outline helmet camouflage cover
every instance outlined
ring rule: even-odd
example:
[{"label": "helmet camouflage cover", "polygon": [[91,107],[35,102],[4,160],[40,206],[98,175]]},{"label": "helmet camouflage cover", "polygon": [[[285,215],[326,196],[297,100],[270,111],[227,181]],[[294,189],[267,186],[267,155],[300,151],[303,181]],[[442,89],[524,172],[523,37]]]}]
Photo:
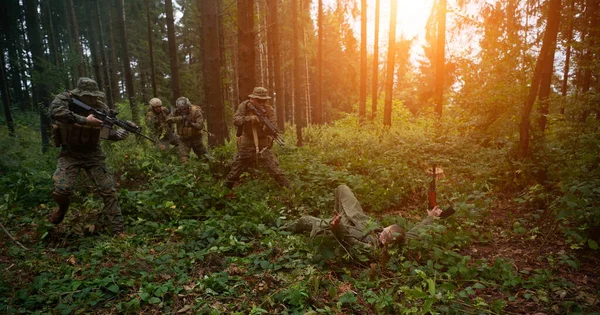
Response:
[{"label": "helmet camouflage cover", "polygon": [[176,101],[176,107],[178,110],[182,110],[187,108],[191,106],[191,104],[188,98],[186,97],[179,97]]},{"label": "helmet camouflage cover", "polygon": [[153,98],[149,101],[149,105],[152,107],[155,107],[162,106],[162,101],[158,98]]}]

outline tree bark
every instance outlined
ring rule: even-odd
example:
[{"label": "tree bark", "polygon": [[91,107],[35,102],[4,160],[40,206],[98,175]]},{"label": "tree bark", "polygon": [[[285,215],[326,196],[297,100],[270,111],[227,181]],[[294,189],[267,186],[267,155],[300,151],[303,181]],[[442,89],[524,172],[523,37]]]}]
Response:
[{"label": "tree bark", "polygon": [[123,65],[125,77],[125,83],[131,110],[132,112],[132,118],[133,122],[139,125],[140,124],[139,109],[138,105],[135,100],[135,94],[129,57],[127,34],[126,33],[126,20],[124,6],[124,0],[117,0],[117,9],[119,13],[119,18],[120,36],[122,47],[122,54],[121,54]]},{"label": "tree bark", "polygon": [[545,31],[541,50],[537,60],[530,88],[528,97],[522,109],[520,125],[520,137],[518,154],[519,158],[526,158],[529,154],[529,143],[530,119],[531,111],[535,102],[540,87],[540,83],[542,76],[542,70],[544,66],[544,59],[553,58],[556,44],[556,37],[558,32],[558,28],[560,16],[560,8],[561,0],[550,0],[549,5],[549,11],[548,20]]},{"label": "tree bark", "polygon": [[385,126],[391,126],[392,101],[393,95],[395,60],[396,29],[397,9],[397,0],[390,0],[390,15],[389,38],[387,61],[386,87],[386,91],[384,109],[384,120],[383,122]]},{"label": "tree bark", "polygon": [[1,38],[0,34],[0,92],[2,99],[6,121],[9,132],[9,136],[15,137],[15,128],[11,110],[11,105],[5,72],[4,38]]},{"label": "tree bark", "polygon": [[255,75],[256,71],[255,66],[255,53],[254,14],[253,0],[238,0],[237,2],[238,34],[238,79],[239,103],[247,99],[247,97],[252,91],[255,86]]},{"label": "tree bark", "polygon": [[181,96],[179,69],[177,42],[175,34],[174,20],[172,0],[165,0],[165,4],[167,21],[167,27],[169,50],[171,73],[171,84],[174,101]]},{"label": "tree bark", "polygon": [[99,41],[99,46],[103,67],[102,67],[104,79],[104,86],[100,86],[105,92],[106,97],[106,101],[109,107],[112,108],[114,107],[113,100],[113,93],[111,85],[110,71],[110,67],[107,58],[105,46],[104,30],[100,13],[100,0],[96,0],[96,21],[98,29]]},{"label": "tree bark", "polygon": [[157,88],[155,72],[155,67],[153,47],[153,37],[152,33],[153,33],[151,21],[150,16],[150,0],[145,0],[146,12],[147,23],[148,41],[149,50],[150,64],[150,72],[152,89],[153,97],[156,98],[158,94],[157,92]]},{"label": "tree bark", "polygon": [[318,30],[317,58],[317,100],[315,105],[313,105],[315,109],[315,124],[322,124],[324,120],[323,117],[323,106],[324,108],[323,99],[324,99],[323,94],[323,41],[324,32],[323,23],[323,0],[318,0],[318,14],[317,18]]},{"label": "tree bark", "polygon": [[359,115],[359,119],[361,122],[364,120],[366,113],[367,84],[367,0],[361,0],[361,41],[360,64],[360,88]]},{"label": "tree bark", "polygon": [[293,67],[292,71],[293,75],[294,99],[294,108],[296,129],[297,141],[297,146],[299,147],[303,146],[302,127],[303,129],[303,109],[301,97],[301,90],[300,64],[301,64],[299,52],[299,27],[301,27],[301,23],[299,23],[298,14],[298,0],[291,0],[292,8],[293,34],[292,45]]},{"label": "tree bark", "polygon": [[285,113],[284,92],[282,83],[281,72],[280,40],[279,37],[278,10],[278,0],[268,0],[269,14],[270,21],[269,22],[269,35],[272,46],[269,50],[270,50],[273,62],[274,100],[274,104],[276,111],[278,129],[283,132],[285,130],[284,126],[285,122]]},{"label": "tree bark", "polygon": [[96,20],[95,11],[91,7],[94,3],[90,2],[85,3],[85,11],[91,14],[90,19],[88,19],[87,27],[86,27],[89,46],[92,61],[92,65],[96,82],[98,83],[99,88],[103,88],[104,83],[102,75],[102,71],[98,41],[96,23],[93,21]]},{"label": "tree bark", "polygon": [[76,11],[74,5],[73,0],[69,0],[70,7],[71,19],[73,28],[74,42],[75,44],[74,48],[78,56],[78,63],[77,67],[79,76],[82,77],[86,76],[85,68],[84,65],[84,61],[81,43],[80,38],[79,28],[77,20]]},{"label": "tree bark", "polygon": [[445,71],[445,43],[446,21],[446,0],[439,0],[438,7],[438,25],[437,34],[436,55],[435,92],[435,112],[440,119],[442,115],[443,105],[444,81]]},{"label": "tree bark", "polygon": [[[33,72],[41,75],[44,70],[42,65],[46,60],[42,38],[40,31],[40,26],[38,14],[38,6],[36,0],[24,0],[23,3],[25,7],[25,15],[27,26],[27,33],[30,44],[31,53],[33,61]],[[49,134],[50,122],[47,113],[47,101],[49,96],[46,86],[42,79],[32,80],[33,88],[33,99],[40,116],[40,131],[42,142],[42,153],[46,152],[49,146]]]},{"label": "tree bark", "polygon": [[[113,29],[114,21],[112,18],[112,8],[111,1],[106,1],[107,7],[105,8],[108,16],[109,44],[108,50],[110,51],[110,63],[109,72],[111,80],[110,81],[111,90],[113,94],[113,102],[117,102],[121,100],[121,95],[119,85],[119,78],[118,63],[116,55],[116,45],[114,37],[114,33]],[[113,104],[109,104],[110,107],[114,109]]]},{"label": "tree bark", "polygon": [[371,94],[372,102],[372,108],[371,119],[375,118],[377,110],[378,94],[378,87],[379,53],[379,36],[380,4],[380,0],[376,0],[375,16],[374,27],[374,49],[373,58],[372,81]]},{"label": "tree bark", "polygon": [[223,99],[221,93],[221,65],[219,43],[219,20],[217,0],[204,0],[202,6],[202,19],[204,43],[204,70],[204,86],[206,99],[205,100],[207,112],[207,123],[208,131],[214,135],[214,137],[208,137],[208,144],[212,147],[222,145],[225,141],[226,134],[224,108]]},{"label": "tree bark", "polygon": [[[575,13],[574,8],[574,4],[576,0],[569,0],[570,4],[568,14],[568,27],[566,35],[567,39],[566,47],[565,64],[563,72],[563,78],[561,88],[561,94],[564,98],[567,96],[568,80],[569,80],[570,64],[572,44],[573,30],[573,17]],[[562,115],[565,111],[564,103],[561,105],[560,112]]]}]

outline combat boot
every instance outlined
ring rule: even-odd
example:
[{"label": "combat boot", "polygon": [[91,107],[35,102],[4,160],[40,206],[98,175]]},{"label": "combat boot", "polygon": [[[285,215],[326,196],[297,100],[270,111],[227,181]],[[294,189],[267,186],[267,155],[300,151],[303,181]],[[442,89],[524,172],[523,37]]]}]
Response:
[{"label": "combat boot", "polygon": [[69,196],[65,196],[54,193],[52,193],[52,196],[57,205],[54,212],[50,217],[49,220],[51,223],[56,225],[62,222],[71,202],[71,198]]}]

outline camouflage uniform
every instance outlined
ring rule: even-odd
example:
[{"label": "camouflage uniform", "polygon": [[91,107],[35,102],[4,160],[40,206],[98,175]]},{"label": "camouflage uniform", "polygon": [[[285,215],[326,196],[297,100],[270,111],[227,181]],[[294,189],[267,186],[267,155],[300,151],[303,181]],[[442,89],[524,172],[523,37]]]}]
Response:
[{"label": "camouflage uniform", "polygon": [[170,114],[167,119],[168,123],[176,125],[177,134],[179,138],[178,152],[182,162],[186,162],[189,158],[190,150],[193,150],[198,157],[204,156],[207,152],[202,141],[202,131],[204,127],[204,120],[202,111],[200,107],[195,105],[192,105],[188,99],[184,97],[180,97],[176,102],[177,110]]},{"label": "camouflage uniform", "polygon": [[[96,192],[102,197],[104,204],[104,211],[113,233],[117,234],[123,231],[123,220],[114,181],[105,163],[105,156],[101,150],[100,143],[102,128],[87,125],[86,117],[78,114],[72,110],[72,96],[80,97],[84,96],[103,97],[104,93],[100,92],[96,82],[89,78],[81,77],[78,81],[77,88],[71,91],[58,94],[50,105],[49,110],[49,115],[56,123],[53,127],[53,135],[56,144],[61,146],[57,167],[53,175],[53,181],[54,187],[52,195],[58,206],[50,220],[53,224],[59,224],[63,219],[69,206],[73,188],[79,173],[83,168],[96,187]],[[105,129],[107,139],[115,141],[124,139],[126,134],[119,131]],[[98,100],[95,104],[87,104],[95,108],[108,113],[109,109],[107,105]]]},{"label": "camouflage uniform", "polygon": [[[333,233],[330,223],[332,219],[322,219],[311,216],[304,216],[292,223],[286,226],[286,229],[295,233],[310,232],[311,237],[326,234],[330,235],[335,234],[336,237],[351,245],[358,245],[366,247],[381,247],[378,235],[383,229],[377,226],[377,223],[365,214],[359,202],[348,186],[344,185],[339,185],[335,191],[335,211],[341,215],[341,218],[338,230]],[[406,233],[406,240],[418,239],[421,231],[434,222],[435,217],[428,216]],[[367,229],[370,227],[376,227],[370,231]]]},{"label": "camouflage uniform", "polygon": [[[266,105],[260,105],[253,100],[254,98],[263,99],[271,99],[267,94],[267,90],[261,87],[257,87],[249,97],[252,98],[241,103],[233,117],[233,125],[244,128],[242,134],[238,139],[237,153],[234,160],[231,170],[226,179],[226,186],[230,188],[238,181],[240,176],[250,165],[256,161],[263,165],[280,186],[289,187],[289,183],[279,166],[278,160],[270,149],[273,143],[273,139],[267,135],[262,124],[256,122],[248,121],[248,117],[256,114],[248,108],[248,104],[253,104],[256,109],[260,111],[262,115],[271,121],[276,126],[276,120],[275,113],[272,107]],[[253,127],[256,132],[259,145],[255,145]],[[257,146],[259,151],[257,154]]]},{"label": "camouflage uniform", "polygon": [[167,122],[167,118],[170,114],[170,110],[166,107],[162,106],[162,102],[157,98],[150,99],[150,107],[146,113],[146,123],[151,133],[151,137],[155,139],[157,146],[161,149],[165,149],[169,148],[169,145],[178,145],[177,137],[174,133],[171,127]]}]

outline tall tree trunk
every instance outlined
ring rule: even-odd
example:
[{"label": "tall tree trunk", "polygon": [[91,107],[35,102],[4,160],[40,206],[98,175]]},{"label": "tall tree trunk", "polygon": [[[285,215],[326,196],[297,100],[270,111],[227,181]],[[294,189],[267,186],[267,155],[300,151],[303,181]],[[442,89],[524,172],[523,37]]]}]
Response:
[{"label": "tall tree trunk", "polygon": [[557,36],[559,27],[561,12],[561,0],[558,0],[558,4],[549,7],[548,18],[548,23],[552,20],[552,27],[553,37],[551,38],[549,43],[551,52],[546,55],[542,61],[542,64],[539,93],[538,98],[540,106],[539,107],[539,114],[540,114],[538,122],[539,128],[543,135],[545,131],[547,122],[547,117],[549,113],[549,95],[550,97],[552,79],[554,72],[554,55],[556,48]]},{"label": "tall tree trunk", "polygon": [[97,32],[96,23],[93,21],[96,19],[95,15],[95,11],[92,7],[93,3],[91,2],[86,2],[85,6],[86,10],[84,11],[91,13],[91,15],[88,21],[86,29],[87,31],[87,35],[94,73],[95,79],[101,89],[104,85],[102,74],[101,59],[99,55],[99,48],[97,36]]},{"label": "tall tree trunk", "polygon": [[255,40],[254,27],[254,15],[253,0],[237,0],[237,7],[238,31],[238,80],[239,102],[246,100],[248,95],[250,94],[255,86],[255,75],[256,71],[255,66],[255,53],[254,44]]},{"label": "tall tree trunk", "polygon": [[[568,82],[569,78],[571,53],[572,46],[573,28],[574,13],[575,15],[574,5],[576,0],[569,0],[570,4],[568,14],[568,27],[566,36],[567,38],[566,48],[565,63],[561,88],[561,95],[566,98],[567,95]],[[565,108],[563,103],[560,109],[560,113],[564,115]]]},{"label": "tall tree trunk", "polygon": [[361,41],[360,64],[360,87],[359,116],[359,120],[362,121],[364,120],[366,113],[367,84],[367,0],[361,0]]},{"label": "tall tree trunk", "polygon": [[[68,44],[70,51],[67,52],[68,58],[69,60],[71,56],[71,51],[77,51],[73,33],[73,30],[70,17],[71,16],[69,4],[69,0],[62,0],[63,7],[64,13],[63,11],[64,17],[65,27],[67,31]],[[79,62],[76,63],[72,63],[71,76],[71,86],[74,87],[77,81],[77,77],[80,77],[78,67]]]},{"label": "tall tree trunk", "polygon": [[[40,31],[40,26],[38,14],[38,6],[36,0],[24,0],[23,3],[25,7],[25,15],[27,26],[27,35],[29,40],[33,64],[33,72],[41,75],[44,69],[42,65],[46,60],[42,38]],[[40,116],[40,131],[42,142],[42,154],[47,151],[49,144],[49,134],[50,122],[47,113],[47,102],[49,97],[46,85],[42,80],[38,79],[33,81],[33,99]]]},{"label": "tall tree trunk", "polygon": [[106,101],[111,109],[114,107],[113,100],[113,94],[111,85],[110,70],[110,66],[107,59],[105,45],[104,31],[101,17],[100,12],[100,0],[96,0],[95,12],[96,14],[96,21],[98,29],[100,51],[103,67],[102,66],[104,79],[104,86],[100,88],[102,88],[105,92],[106,97]]},{"label": "tall tree trunk", "polygon": [[155,67],[153,47],[153,33],[151,21],[150,16],[150,0],[145,0],[146,12],[147,23],[148,41],[149,50],[150,64],[150,72],[152,89],[153,97],[157,98],[158,92],[157,94],[157,89],[155,71]]},{"label": "tall tree trunk", "polygon": [[[22,111],[26,110],[28,108],[26,98],[22,90],[21,66],[20,61],[22,57],[21,51],[23,50],[21,46],[19,25],[19,19],[22,14],[20,5],[18,0],[6,0],[4,1],[0,1],[0,28],[2,28],[1,34],[4,34],[5,38],[4,46],[8,53],[8,59],[10,66],[10,83],[14,97],[11,100],[17,103]],[[8,79],[5,72],[5,80]],[[7,81],[5,84],[9,84]]]},{"label": "tall tree trunk", "polygon": [[375,118],[377,110],[378,94],[378,86],[379,54],[379,33],[380,11],[380,0],[376,0],[375,16],[374,27],[374,49],[373,58],[372,81],[371,94],[372,104],[372,108],[371,119]]},{"label": "tall tree trunk", "polygon": [[560,16],[560,10],[561,0],[550,0],[549,5],[549,9],[548,20],[545,31],[541,50],[537,60],[527,100],[524,105],[521,115],[520,128],[520,137],[518,154],[520,158],[525,158],[529,153],[529,145],[530,117],[532,109],[539,91],[541,78],[545,60],[549,59],[553,59],[554,56]]},{"label": "tall tree trunk", "polygon": [[175,100],[181,96],[180,81],[179,73],[178,50],[176,38],[175,33],[174,20],[172,0],[165,0],[165,4],[167,21],[168,43],[169,45],[169,50],[171,73],[171,84],[172,88],[173,98]]},{"label": "tall tree trunk", "polygon": [[317,18],[318,30],[317,58],[317,100],[314,106],[315,110],[315,124],[322,124],[324,120],[323,117],[323,106],[324,108],[323,99],[323,58],[323,30],[324,32],[323,23],[323,0],[318,0],[318,14]]},{"label": "tall tree trunk", "polygon": [[442,115],[443,105],[444,81],[445,71],[445,43],[446,21],[446,0],[439,0],[438,7],[438,15],[437,13],[438,21],[436,53],[436,63],[435,92],[435,111],[439,119]]},{"label": "tall tree trunk", "polygon": [[[119,77],[118,64],[116,54],[116,43],[114,37],[114,33],[113,29],[114,21],[112,18],[112,8],[111,1],[106,1],[107,6],[105,9],[107,13],[108,17],[109,44],[108,50],[110,51],[110,63],[109,72],[111,80],[110,81],[111,90],[113,94],[113,101],[117,102],[121,100],[121,95],[119,85]],[[110,107],[113,108],[114,104],[109,104]]]},{"label": "tall tree trunk", "polygon": [[394,76],[395,64],[395,60],[396,30],[397,8],[397,0],[390,0],[390,9],[391,7],[390,15],[389,38],[387,60],[386,89],[385,95],[384,114],[384,118],[383,122],[385,126],[391,126],[392,102],[393,96]]},{"label": "tall tree trunk", "polygon": [[269,36],[271,39],[272,46],[269,50],[271,54],[273,62],[274,89],[274,104],[276,111],[278,129],[283,132],[285,130],[284,126],[285,122],[285,113],[284,92],[281,75],[281,59],[279,46],[280,46],[279,32],[278,15],[278,0],[268,0],[269,14],[270,21],[269,22]]},{"label": "tall tree trunk", "polygon": [[81,43],[80,39],[79,28],[77,20],[76,11],[74,5],[73,0],[69,0],[71,17],[75,46],[75,50],[78,56],[78,65],[77,67],[79,76],[81,77],[86,76],[84,61]]},{"label": "tall tree trunk", "polygon": [[135,100],[135,94],[132,75],[131,67],[129,58],[127,34],[126,33],[126,20],[124,6],[124,0],[117,0],[117,9],[119,13],[119,17],[120,37],[122,46],[121,55],[123,64],[125,79],[126,88],[131,109],[132,113],[132,118],[133,122],[139,125],[140,123],[139,109],[138,105]]},{"label": "tall tree trunk", "polygon": [[0,92],[2,99],[6,121],[9,132],[9,136],[15,137],[15,131],[14,122],[11,111],[11,103],[9,95],[5,73],[5,69],[4,40],[0,34]]},{"label": "tall tree trunk", "polygon": [[299,52],[299,36],[301,24],[298,17],[298,0],[291,0],[292,8],[292,14],[293,32],[292,47],[293,67],[292,72],[294,76],[293,80],[294,92],[294,106],[297,141],[297,146],[299,147],[303,146],[302,127],[303,129],[303,109],[301,97],[301,90],[300,64],[301,64]]},{"label": "tall tree trunk", "polygon": [[205,100],[207,111],[207,123],[208,131],[214,135],[214,137],[208,137],[208,142],[211,147],[222,145],[225,141],[226,134],[224,108],[223,99],[221,93],[221,65],[219,43],[219,20],[217,0],[204,0],[202,6],[202,20],[204,43],[204,54],[203,70],[204,80]]}]

